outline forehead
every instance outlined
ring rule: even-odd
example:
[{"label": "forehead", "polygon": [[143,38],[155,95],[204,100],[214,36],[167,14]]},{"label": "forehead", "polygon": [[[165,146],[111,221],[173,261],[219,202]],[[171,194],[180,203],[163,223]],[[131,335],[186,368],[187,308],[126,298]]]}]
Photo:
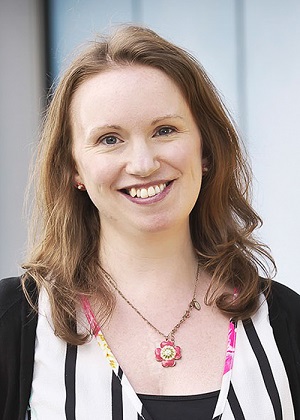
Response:
[{"label": "forehead", "polygon": [[123,83],[130,84],[137,81],[142,80],[148,83],[152,83],[154,85],[159,85],[161,82],[177,86],[170,76],[158,68],[137,64],[129,64],[119,65],[115,64],[105,70],[88,77],[77,89],[74,95],[75,98],[78,94],[82,94],[82,91],[86,91],[93,88],[98,85],[109,87],[113,84],[116,89],[124,86]]},{"label": "forehead", "polygon": [[[90,102],[97,100],[102,100],[104,105],[108,106],[110,101],[115,102],[126,101],[129,97],[132,102],[134,98],[136,103],[149,98],[149,94],[156,94],[160,97],[166,94],[176,96],[181,100],[184,100],[180,90],[172,79],[162,71],[158,69],[150,67],[138,65],[125,65],[123,66],[116,66],[98,74],[92,76],[81,84],[73,95],[71,109],[80,108],[80,105],[85,106]],[[158,98],[157,96],[154,102],[157,102]]]}]

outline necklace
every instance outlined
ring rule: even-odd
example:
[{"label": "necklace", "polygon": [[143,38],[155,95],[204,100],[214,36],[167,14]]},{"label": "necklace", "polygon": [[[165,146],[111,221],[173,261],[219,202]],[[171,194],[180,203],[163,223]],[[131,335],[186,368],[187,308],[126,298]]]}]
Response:
[{"label": "necklace", "polygon": [[143,320],[154,330],[160,335],[164,337],[164,341],[161,342],[158,348],[155,349],[155,357],[157,361],[161,362],[163,367],[172,367],[176,365],[176,360],[181,359],[182,355],[180,346],[175,345],[175,334],[181,326],[190,316],[192,310],[195,309],[199,311],[201,307],[200,303],[196,300],[196,296],[197,286],[200,268],[199,264],[198,264],[192,300],[189,303],[187,309],[179,321],[168,334],[165,334],[152,324],[135,306],[129,301],[118,287],[113,279],[107,272],[103,271],[105,277],[109,283],[121,297]]}]

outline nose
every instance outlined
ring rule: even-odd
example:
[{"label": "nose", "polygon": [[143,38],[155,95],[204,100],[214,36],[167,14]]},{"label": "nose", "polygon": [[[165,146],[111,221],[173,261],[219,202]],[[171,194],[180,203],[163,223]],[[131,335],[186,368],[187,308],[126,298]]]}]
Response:
[{"label": "nose", "polygon": [[137,141],[133,142],[130,147],[128,151],[128,155],[126,167],[126,172],[131,175],[142,177],[148,177],[153,173],[160,168],[160,163],[158,158],[154,149],[154,145],[140,139]]}]

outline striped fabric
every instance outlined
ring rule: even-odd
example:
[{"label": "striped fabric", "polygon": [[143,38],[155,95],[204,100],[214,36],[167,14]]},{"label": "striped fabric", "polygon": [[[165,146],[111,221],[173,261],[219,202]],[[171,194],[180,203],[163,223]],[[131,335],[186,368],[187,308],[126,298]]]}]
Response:
[{"label": "striped fabric", "polygon": [[[103,336],[94,339],[82,346],[70,346],[54,335],[50,314],[50,307],[46,292],[42,290],[39,299],[39,316],[37,329],[34,373],[30,403],[31,410],[29,419],[36,420],[96,420],[153,420],[146,411],[108,347]],[[275,343],[268,316],[268,306],[262,295],[260,308],[251,320],[235,324],[234,332],[236,339],[234,357],[226,357],[229,361],[224,374],[220,393],[213,420],[255,420],[260,419],[273,420],[291,420],[295,419],[288,381],[282,361]],[[199,412],[199,420],[208,420],[202,418]]]}]

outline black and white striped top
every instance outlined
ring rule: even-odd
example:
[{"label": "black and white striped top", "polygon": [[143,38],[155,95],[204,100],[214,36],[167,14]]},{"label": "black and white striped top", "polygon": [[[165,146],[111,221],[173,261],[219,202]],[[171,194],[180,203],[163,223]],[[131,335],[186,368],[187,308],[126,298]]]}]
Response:
[{"label": "black and white striped top", "polygon": [[[46,292],[42,290],[39,297],[39,315],[36,336],[34,371],[30,401],[30,419],[35,420],[64,420],[96,420],[152,420],[128,380],[109,349],[102,335],[81,346],[70,346],[54,335],[50,313],[50,307]],[[289,383],[285,368],[274,338],[273,330],[270,324],[268,305],[262,294],[260,308],[250,320],[235,324],[236,343],[232,368],[224,374],[221,388],[213,419],[232,420],[255,420],[260,419],[273,420],[294,420],[295,418]]]}]

